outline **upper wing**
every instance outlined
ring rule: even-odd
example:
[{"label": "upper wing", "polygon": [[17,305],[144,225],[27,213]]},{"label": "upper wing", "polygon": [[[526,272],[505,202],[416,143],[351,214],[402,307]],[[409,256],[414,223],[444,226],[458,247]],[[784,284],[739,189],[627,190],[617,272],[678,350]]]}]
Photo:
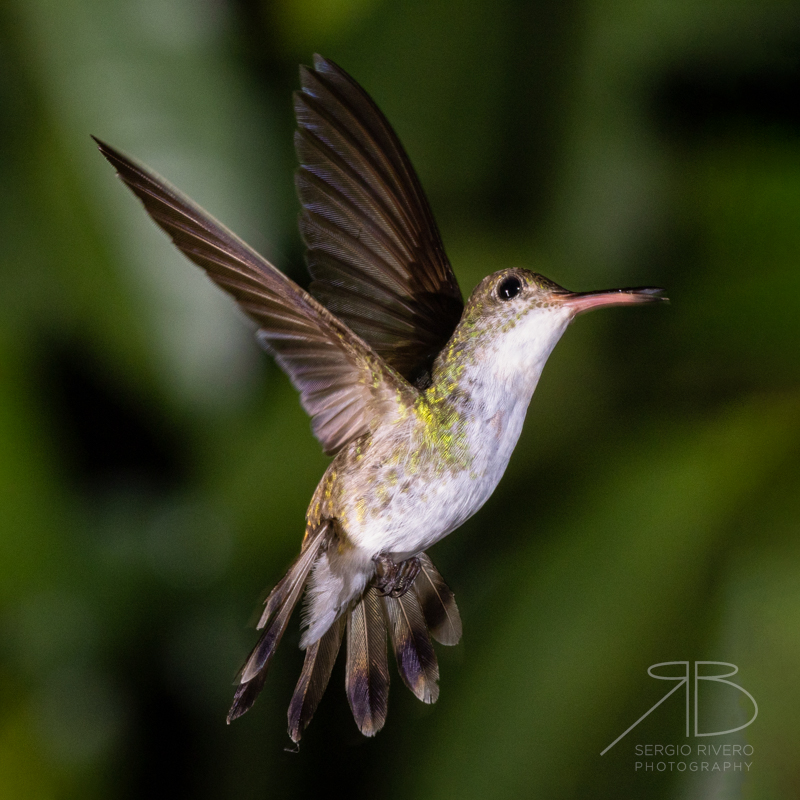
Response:
[{"label": "upper wing", "polygon": [[273,353],[300,393],[303,406],[312,418],[314,432],[327,454],[332,454],[357,437],[370,430],[372,425],[413,389],[363,341],[311,296],[249,247],[225,227],[159,177],[95,138],[102,153],[116,169],[121,179],[137,195],[152,218],[171,238],[179,249],[236,299],[242,308],[259,326],[259,338]]},{"label": "upper wing", "polygon": [[461,293],[443,247],[436,223],[415,171],[386,118],[362,88],[336,64],[315,55],[313,69],[301,67],[302,91],[295,93],[295,109],[298,125],[295,143],[301,166],[295,182],[304,208],[299,224],[308,248],[308,265],[314,279],[311,292],[370,345],[380,356],[411,382],[425,381],[434,359],[457,327],[463,308]]}]

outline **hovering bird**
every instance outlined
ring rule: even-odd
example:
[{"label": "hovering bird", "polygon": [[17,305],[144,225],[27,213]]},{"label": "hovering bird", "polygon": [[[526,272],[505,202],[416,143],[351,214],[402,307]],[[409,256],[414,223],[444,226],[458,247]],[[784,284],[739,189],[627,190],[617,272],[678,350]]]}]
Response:
[{"label": "hovering bird", "polygon": [[365,91],[334,62],[315,55],[313,68],[300,67],[302,89],[295,94],[296,148],[300,163],[295,183],[303,209],[299,220],[313,282],[307,293],[217,221],[154,173],[97,139],[100,150],[178,248],[233,297],[258,327],[257,337],[293,382],[325,453],[334,457],[311,499],[300,554],[268,597],[257,627],[264,632],[242,668],[228,722],[247,712],[261,690],[271,661],[295,607],[305,591],[302,638],[305,660],[288,712],[290,738],[298,742],[324,693],[346,630],[346,692],[358,729],[370,737],[384,726],[388,701],[387,628],[402,680],[421,701],[432,704],[438,697],[438,666],[431,640],[456,645],[463,629],[454,597],[425,551],[476,513],[491,495],[505,471],[546,360],[569,324],[580,313],[601,307],[662,301],[660,288],[642,288],[574,293],[527,269],[506,268],[482,280],[465,305],[430,208],[414,169],[388,121]]}]

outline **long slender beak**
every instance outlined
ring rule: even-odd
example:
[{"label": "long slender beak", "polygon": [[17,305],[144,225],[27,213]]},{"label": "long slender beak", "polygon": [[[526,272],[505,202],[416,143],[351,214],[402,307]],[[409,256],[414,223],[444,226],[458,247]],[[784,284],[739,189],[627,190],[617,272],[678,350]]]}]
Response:
[{"label": "long slender beak", "polygon": [[618,305],[669,302],[667,297],[663,296],[663,289],[654,287],[638,287],[575,293],[569,292],[555,294],[554,298],[573,311],[574,316],[598,308]]}]

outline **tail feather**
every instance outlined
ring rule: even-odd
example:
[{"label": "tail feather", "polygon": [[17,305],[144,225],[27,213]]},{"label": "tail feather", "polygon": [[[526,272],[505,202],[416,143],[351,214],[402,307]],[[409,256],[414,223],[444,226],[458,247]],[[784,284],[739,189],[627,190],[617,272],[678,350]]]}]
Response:
[{"label": "tail feather", "polygon": [[[294,742],[298,742],[311,719],[328,685],[346,627],[347,634],[346,695],[357,726],[365,736],[374,736],[385,724],[388,708],[389,678],[387,650],[387,626],[401,679],[416,696],[425,703],[435,703],[439,694],[439,668],[431,638],[445,645],[455,645],[462,635],[462,624],[453,594],[425,553],[419,555],[421,569],[411,589],[400,597],[382,596],[374,586],[367,588],[346,612],[337,617],[321,637],[307,646],[303,668],[288,709],[288,732]],[[311,571],[330,539],[332,531],[327,522],[307,537],[300,555],[268,597],[258,627],[264,632],[242,668],[238,686],[228,718],[229,723],[249,710],[263,687],[270,662],[287,626],[290,617],[308,581]]]},{"label": "tail feather", "polygon": [[375,588],[369,588],[356,603],[349,614],[347,625],[346,694],[358,728],[365,736],[374,736],[384,725],[388,709],[389,679],[385,625],[380,596]]},{"label": "tail feather", "polygon": [[245,713],[252,705],[263,687],[269,665],[285,631],[292,612],[301,595],[311,569],[329,535],[329,527],[326,523],[309,536],[300,555],[267,598],[265,610],[258,625],[259,629],[267,627],[242,668],[237,689],[227,719],[228,723]]},{"label": "tail feather", "polygon": [[439,693],[438,679],[439,675],[438,663],[418,597],[414,591],[409,591],[397,598],[386,595],[382,598],[399,673],[404,682],[417,698],[426,703],[432,703],[437,700]]},{"label": "tail feather", "polygon": [[457,644],[462,634],[462,621],[453,594],[427,555],[423,553],[418,556],[421,563],[421,570],[412,588],[418,597],[431,637],[440,643],[449,646]]},{"label": "tail feather", "polygon": [[291,738],[295,743],[299,742],[303,731],[310,721],[328,684],[332,670],[340,649],[344,628],[344,617],[340,615],[322,637],[306,648],[303,668],[288,709],[288,731]]}]

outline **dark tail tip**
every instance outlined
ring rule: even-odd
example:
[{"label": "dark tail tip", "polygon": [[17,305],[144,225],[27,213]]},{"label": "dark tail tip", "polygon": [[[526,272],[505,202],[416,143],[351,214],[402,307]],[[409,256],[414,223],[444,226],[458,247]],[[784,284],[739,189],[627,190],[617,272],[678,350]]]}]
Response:
[{"label": "dark tail tip", "polygon": [[227,716],[227,725],[244,714],[251,708],[255,701],[263,686],[266,675],[266,671],[261,675],[247,683],[242,684],[237,688],[232,705]]}]

